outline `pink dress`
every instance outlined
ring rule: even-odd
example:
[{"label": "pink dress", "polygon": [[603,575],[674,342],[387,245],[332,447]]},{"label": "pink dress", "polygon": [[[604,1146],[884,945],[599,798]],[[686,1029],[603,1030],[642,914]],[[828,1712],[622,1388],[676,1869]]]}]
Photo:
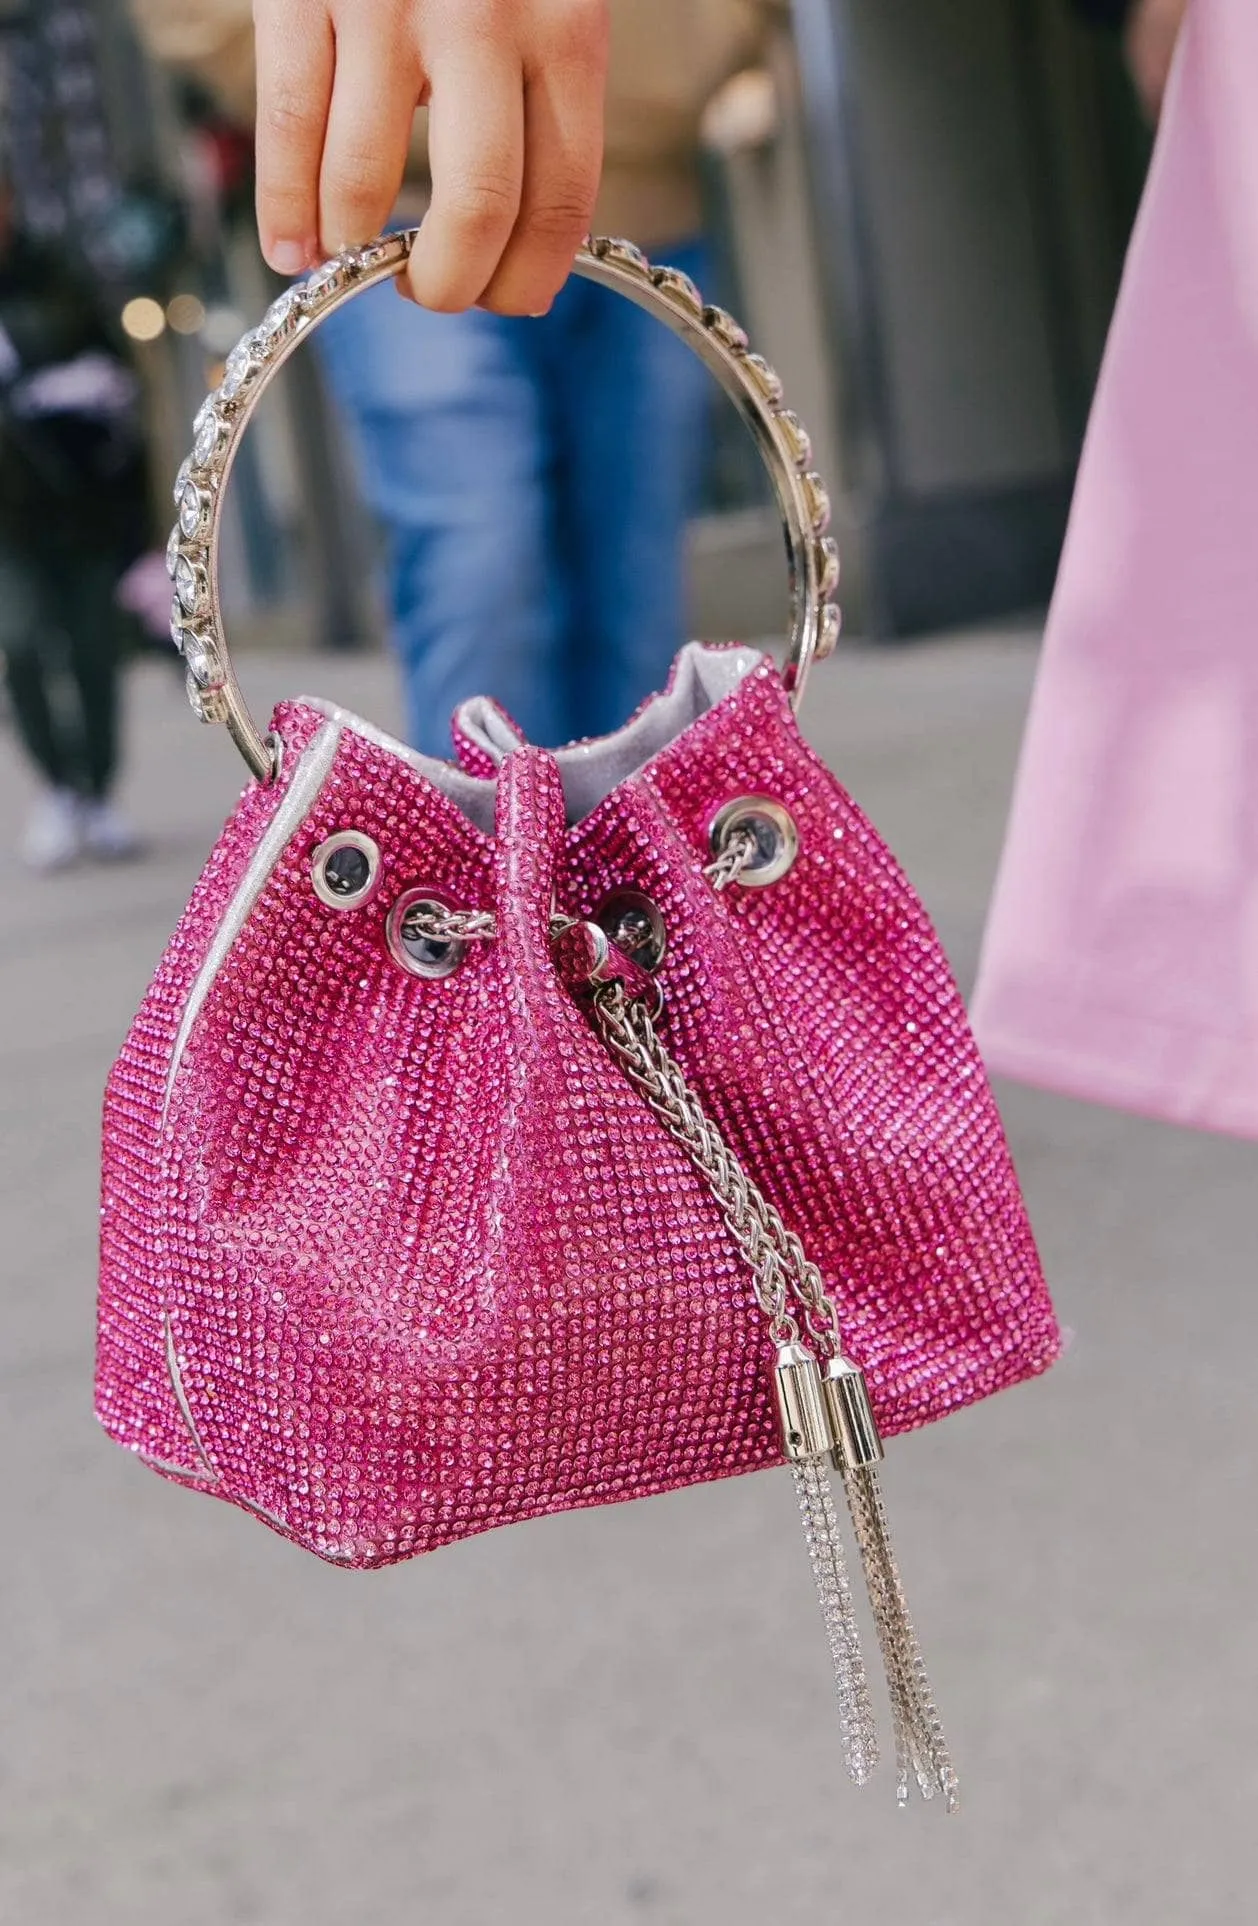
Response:
[{"label": "pink dress", "polygon": [[1026,1082],[1184,1123],[1258,1138],[1258,0],[1195,0],[1179,55],[1091,422],[983,956],[973,1021],[990,1067]]}]

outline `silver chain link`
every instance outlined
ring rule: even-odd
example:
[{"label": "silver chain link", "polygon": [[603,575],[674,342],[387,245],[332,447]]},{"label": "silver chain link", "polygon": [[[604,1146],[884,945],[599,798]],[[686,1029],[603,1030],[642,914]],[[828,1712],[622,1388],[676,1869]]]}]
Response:
[{"label": "silver chain link", "polygon": [[[493,940],[497,933],[497,920],[491,912],[478,910],[466,911],[421,907],[417,905],[407,913],[404,924],[406,935],[436,941],[466,942]],[[717,858],[703,869],[703,873],[715,891],[722,892],[734,885],[758,851],[754,835],[748,828],[733,831]],[[563,927],[572,919],[556,918],[552,930]]]},{"label": "silver chain link", "polygon": [[715,860],[705,867],[703,873],[716,892],[723,892],[738,881],[743,871],[756,858],[757,844],[753,831],[745,827],[733,830]]},{"label": "silver chain link", "polygon": [[646,1006],[629,1000],[620,984],[610,984],[596,994],[592,1007],[608,1044],[654,1112],[704,1175],[735,1239],[753,1271],[758,1302],[772,1324],[775,1344],[797,1341],[800,1323],[790,1307],[792,1299],[802,1310],[806,1329],[830,1356],[840,1353],[838,1310],[823,1284],[818,1268],[808,1260],[798,1237],[787,1227],[779,1213],[748,1176],[711,1121],[677,1065],[661,1043]]},{"label": "silver chain link", "polygon": [[862,1467],[844,1475],[845,1491],[867,1583],[870,1604],[884,1664],[895,1734],[898,1802],[907,1804],[911,1778],[925,1800],[940,1792],[947,1810],[954,1813],[959,1807],[959,1783],[906,1597],[892,1540],[879,1479],[873,1467]]},{"label": "silver chain link", "polygon": [[432,909],[417,905],[407,912],[403,920],[403,934],[410,938],[421,938],[438,942],[453,942],[490,941],[496,936],[496,920],[491,912],[475,910]]},{"label": "silver chain link", "polygon": [[[839,1355],[841,1346],[837,1309],[827,1294],[818,1269],[807,1257],[800,1241],[757,1192],[762,1212],[762,1234],[769,1238],[790,1280],[792,1292],[802,1307],[805,1330],[826,1356]],[[714,890],[721,893],[736,884],[759,850],[753,830],[743,827],[733,829],[716,859],[703,870]],[[660,1045],[660,1059],[668,1061]]]}]

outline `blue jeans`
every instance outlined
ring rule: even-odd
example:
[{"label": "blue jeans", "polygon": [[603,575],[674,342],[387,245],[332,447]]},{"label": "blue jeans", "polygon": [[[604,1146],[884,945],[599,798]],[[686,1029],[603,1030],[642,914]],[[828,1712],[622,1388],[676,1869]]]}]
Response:
[{"label": "blue jeans", "polygon": [[[450,754],[449,719],[456,704],[474,693],[496,697],[534,742],[550,745],[615,729],[663,680],[684,635],[684,534],[705,454],[708,377],[697,359],[659,323],[618,296],[574,277],[542,320],[428,314],[381,287],[339,311],[319,331],[328,378],[350,424],[365,493],[389,537],[392,630],[404,677],[409,734],[415,746],[434,755]],[[695,244],[671,252],[675,264],[697,274],[701,249]]]}]

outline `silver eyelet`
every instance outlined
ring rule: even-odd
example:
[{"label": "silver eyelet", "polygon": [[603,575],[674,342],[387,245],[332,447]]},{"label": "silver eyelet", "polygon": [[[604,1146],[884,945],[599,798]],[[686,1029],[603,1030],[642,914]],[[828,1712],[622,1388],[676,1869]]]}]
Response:
[{"label": "silver eyelet", "polygon": [[407,930],[407,920],[414,911],[421,911],[437,915],[448,914],[450,906],[421,887],[404,891],[391,908],[386,919],[386,940],[391,956],[404,971],[427,980],[440,980],[453,974],[464,960],[467,944],[459,939],[438,939]]},{"label": "silver eyelet", "polygon": [[646,971],[653,972],[659,968],[667,952],[667,932],[663,916],[657,905],[641,892],[628,888],[612,890],[603,900],[591,919],[630,960]]},{"label": "silver eyelet", "polygon": [[381,853],[377,844],[369,837],[357,831],[347,830],[333,834],[317,847],[311,859],[312,881],[316,896],[328,907],[342,911],[360,909],[374,896],[381,880]]},{"label": "silver eyelet", "polygon": [[719,812],[711,826],[710,843],[714,857],[722,855],[737,831],[747,829],[755,839],[756,851],[736,878],[740,887],[763,887],[781,880],[793,867],[799,851],[798,831],[792,817],[780,803],[762,796],[736,798]]}]

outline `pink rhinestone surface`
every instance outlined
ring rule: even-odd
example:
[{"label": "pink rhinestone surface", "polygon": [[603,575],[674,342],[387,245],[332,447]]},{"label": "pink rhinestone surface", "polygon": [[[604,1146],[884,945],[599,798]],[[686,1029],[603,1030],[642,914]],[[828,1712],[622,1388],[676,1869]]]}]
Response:
[{"label": "pink rhinestone surface", "polygon": [[[887,1434],[916,1426],[1045,1368],[1059,1338],[1002,1130],[949,968],[923,909],[877,834],[800,737],[778,677],[768,661],[576,826],[566,828],[556,765],[539,749],[512,755],[497,783],[497,833],[487,836],[387,746],[345,727],[319,791],[282,849],[196,1014],[168,1094],[168,1077],[188,1000],[227,908],[326,717],[294,703],[275,716],[287,752],[279,781],[247,790],[208,863],[110,1079],[105,1110],[98,1411],[109,1434],[167,1474],[244,1506],[321,1556],[354,1566],[385,1564],[515,1519],[653,1493],[781,1462],[768,1335],[744,1267],[700,1178],[624,1077],[554,969],[547,934],[552,903],[579,917],[615,886],[646,891],[668,923],[662,1034],[732,1146],[819,1263]],[[716,894],[703,875],[711,820],[731,798],[760,793],[784,803],[800,829],[801,856],[779,884]],[[388,955],[383,928],[390,904],[417,884],[453,907],[493,910],[499,931],[439,982],[408,975]],[[311,852],[343,828],[369,835],[382,851],[382,886],[360,910],[329,908],[311,889]]]}]

